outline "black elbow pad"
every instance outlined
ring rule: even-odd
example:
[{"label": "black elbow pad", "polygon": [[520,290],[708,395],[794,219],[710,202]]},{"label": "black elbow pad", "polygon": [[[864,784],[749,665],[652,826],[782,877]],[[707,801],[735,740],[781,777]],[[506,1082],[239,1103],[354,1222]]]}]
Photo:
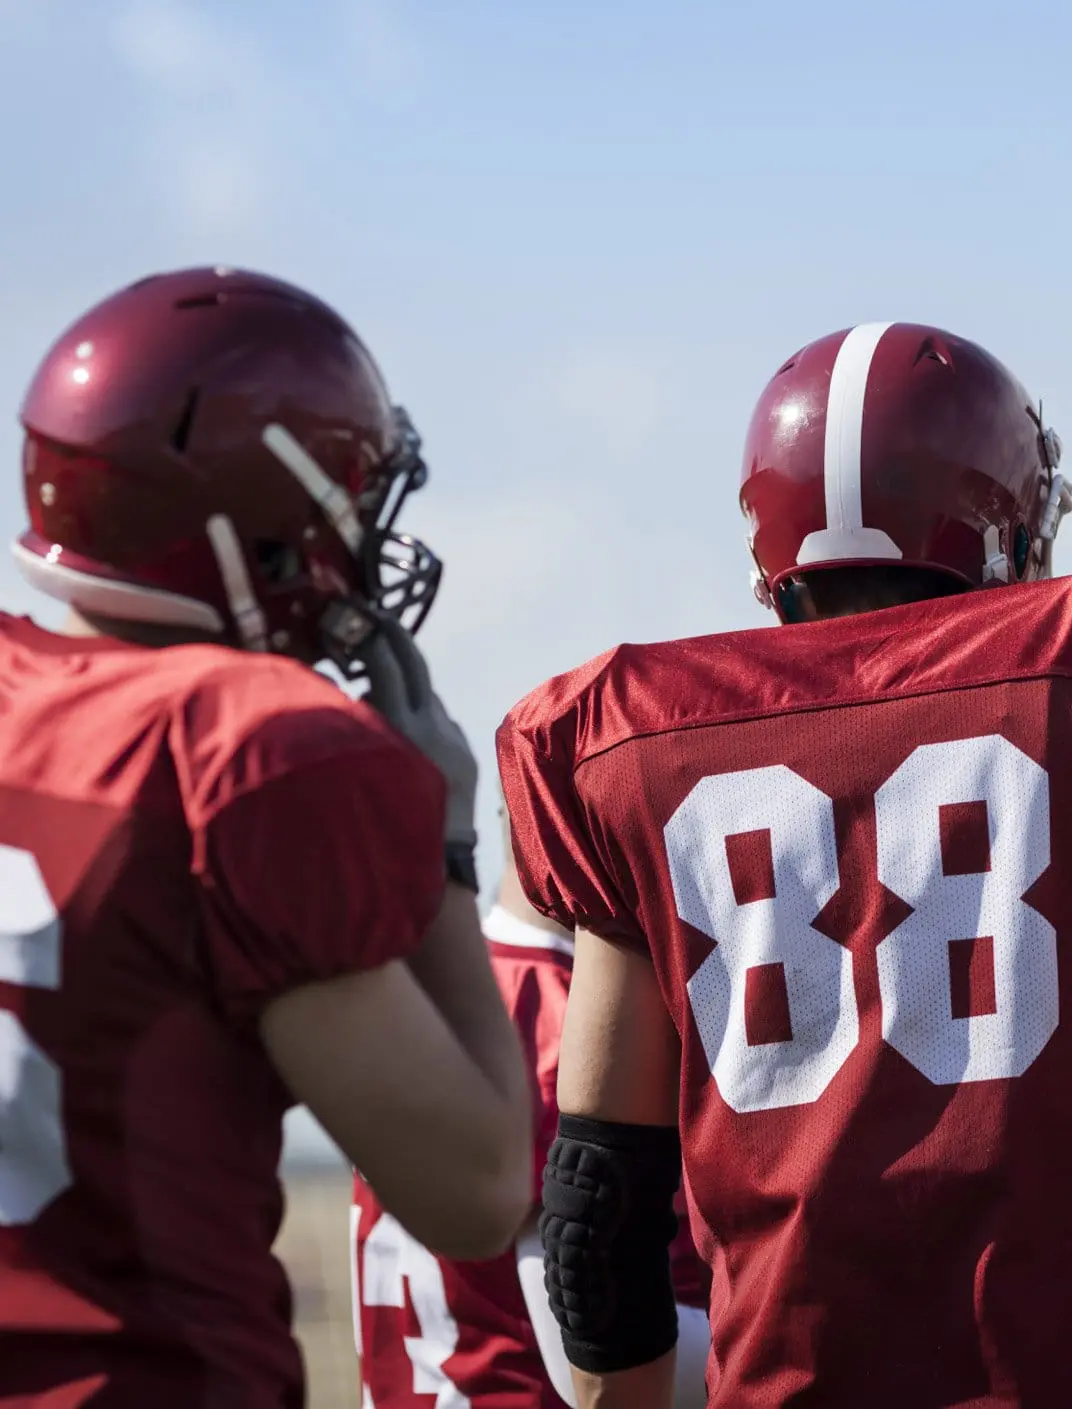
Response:
[{"label": "black elbow pad", "polygon": [[597,1375],[630,1368],[658,1359],[677,1343],[677,1316],[668,1249],[678,1230],[673,1202],[680,1181],[681,1165],[679,1136],[675,1128],[617,1124],[563,1115],[543,1173],[543,1208],[539,1229],[545,1252],[545,1282],[552,1310],[562,1330],[566,1356],[577,1368]]}]

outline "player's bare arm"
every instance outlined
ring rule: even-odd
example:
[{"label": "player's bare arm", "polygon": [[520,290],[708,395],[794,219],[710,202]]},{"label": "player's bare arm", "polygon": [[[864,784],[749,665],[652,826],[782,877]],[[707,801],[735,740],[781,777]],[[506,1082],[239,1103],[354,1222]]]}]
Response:
[{"label": "player's bare arm", "polygon": [[628,1124],[677,1126],[680,1045],[650,961],[641,954],[607,942],[592,933],[576,931],[574,966],[562,1037],[558,1092],[562,1113]]},{"label": "player's bare arm", "polygon": [[517,1173],[516,1188],[509,1190],[511,1208],[515,1193],[521,1213],[514,1219],[511,1236],[515,1235],[530,1196],[531,1142],[531,1113],[529,1081],[516,1031],[505,1009],[493,975],[473,893],[461,886],[449,885],[439,915],[416,953],[408,961],[412,974],[438,1010],[445,1024],[500,1099],[489,1107],[489,1114],[501,1128],[494,1132],[510,1152],[510,1168]]},{"label": "player's bare arm", "polygon": [[[477,765],[462,730],[448,714],[433,686],[427,663],[411,635],[400,622],[377,613],[378,631],[362,650],[369,681],[368,701],[436,766],[447,784],[444,835],[447,872],[453,882],[438,918],[409,962],[411,971],[468,1055],[502,1099],[494,1115],[503,1122],[502,1134],[509,1146],[510,1204],[527,1187],[532,1155],[531,1096],[522,1048],[495,983],[476,908],[477,881],[474,860]],[[510,1242],[527,1211],[522,1200],[513,1219]]]},{"label": "player's bare arm", "polygon": [[[556,1282],[570,1253],[552,1236],[568,1199],[570,1166],[584,1165],[601,1184],[619,1184],[613,1195],[632,1210],[613,1234],[602,1234],[593,1223],[593,1235],[605,1238],[616,1284],[617,1314],[609,1326],[605,1317],[593,1316],[592,1327],[563,1335],[580,1409],[668,1409],[673,1402],[676,1312],[666,1248],[673,1224],[672,1200],[680,1169],[676,1130],[680,1055],[678,1038],[668,1014],[652,966],[644,956],[610,944],[591,933],[577,931],[573,974],[562,1040],[559,1075],[560,1137],[551,1159],[561,1177],[546,1180],[543,1227],[550,1279]],[[650,1335],[659,1340],[658,1326],[671,1348],[635,1363]],[[585,1289],[595,1305],[599,1298],[598,1277],[577,1266],[574,1281],[591,1282]],[[593,1211],[580,1210],[581,1221],[599,1217]],[[559,1190],[568,1194],[560,1209]],[[634,1226],[637,1211],[645,1224]]]},{"label": "player's bare arm", "polygon": [[[299,989],[275,1001],[262,1016],[261,1033],[272,1060],[297,1099],[306,1103],[391,1211],[418,1240],[448,1256],[475,1258],[494,1256],[509,1246],[530,1205],[528,1114],[525,1093],[518,1094],[513,1076],[515,1055],[509,1031],[498,1046],[505,1073],[488,1076],[404,962],[395,961],[374,970]],[[450,885],[432,931],[458,929],[473,901]],[[487,1062],[496,1044],[486,1042],[480,1054]]]}]

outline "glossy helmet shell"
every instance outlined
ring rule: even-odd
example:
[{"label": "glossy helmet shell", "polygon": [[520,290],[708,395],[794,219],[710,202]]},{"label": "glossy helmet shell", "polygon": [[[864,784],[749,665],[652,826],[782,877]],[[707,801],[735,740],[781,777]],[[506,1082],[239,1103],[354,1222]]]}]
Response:
[{"label": "glossy helmet shell", "polygon": [[1049,573],[1049,546],[1069,494],[1056,472],[1061,445],[1019,382],[1000,362],[974,343],[932,327],[903,323],[862,325],[815,341],[789,359],[765,388],[751,420],[744,455],[740,503],[750,525],[750,546],[758,569],[757,596],[779,609],[780,589],[787,579],[831,567],[896,563],[943,572],[971,587],[1032,579]]},{"label": "glossy helmet shell", "polygon": [[34,376],[20,412],[25,431],[23,477],[30,527],[14,544],[17,563],[34,586],[83,610],[106,617],[170,625],[212,635],[247,648],[276,650],[312,661],[330,655],[345,669],[369,625],[363,609],[371,603],[418,626],[436,593],[441,565],[421,544],[393,533],[401,501],[427,477],[417,438],[404,414],[392,406],[380,371],[359,338],[335,311],[303,290],[259,274],[207,267],[146,278],[94,306],[54,342]]}]

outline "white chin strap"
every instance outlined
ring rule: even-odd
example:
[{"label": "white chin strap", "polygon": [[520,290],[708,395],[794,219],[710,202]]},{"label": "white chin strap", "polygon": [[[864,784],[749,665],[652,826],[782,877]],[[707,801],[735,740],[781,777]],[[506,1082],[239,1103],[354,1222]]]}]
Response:
[{"label": "white chin strap", "polygon": [[[261,438],[266,449],[288,470],[324,513],[346,546],[356,558],[362,545],[363,533],[353,501],[342,485],[335,482],[290,432],[277,422],[264,427]],[[262,652],[269,649],[266,619],[257,599],[245,557],[232,520],[224,514],[216,514],[207,521],[206,529],[220,572],[225,594],[243,646],[247,650]]]},{"label": "white chin strap", "polygon": [[750,574],[750,583],[756,600],[763,606],[769,609],[774,609],[774,602],[772,594],[761,568],[755,550],[753,537],[749,535],[746,540],[753,565]]},{"label": "white chin strap", "polygon": [[243,646],[247,650],[262,652],[268,649],[266,620],[256,598],[237,532],[229,516],[217,513],[206,522],[206,531],[218,565],[228,604]]},{"label": "white chin strap", "polygon": [[321,509],[355,559],[361,548],[364,536],[353,501],[342,485],[332,480],[315,459],[287,429],[278,423],[271,423],[264,428],[261,438],[265,447],[298,482]]},{"label": "white chin strap", "polygon": [[1040,528],[1040,536],[1044,541],[1052,543],[1056,537],[1061,522],[1066,514],[1072,511],[1072,490],[1062,475],[1055,474],[1052,481],[1050,493]]},{"label": "white chin strap", "polygon": [[1065,479],[1058,471],[1063,449],[1061,438],[1051,427],[1042,432],[1044,454],[1051,470],[1050,490],[1040,524],[1039,535],[1042,546],[1042,564],[1045,575],[1052,575],[1053,544],[1064,516],[1072,510],[1072,491]]}]

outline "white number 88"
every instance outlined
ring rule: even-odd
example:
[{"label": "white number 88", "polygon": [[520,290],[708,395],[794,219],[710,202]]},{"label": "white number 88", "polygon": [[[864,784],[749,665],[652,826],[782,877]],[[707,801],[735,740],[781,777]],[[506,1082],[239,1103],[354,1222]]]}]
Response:
[{"label": "white number 88", "polygon": [[[877,947],[885,1040],[936,1085],[1017,1077],[1037,1058],[1056,1029],[1059,1017],[1057,950],[1054,927],[1022,898],[1050,864],[1049,785],[1045,771],[1003,736],[992,735],[919,747],[875,794],[879,880],[914,909]],[[817,1101],[858,1043],[859,1023],[849,950],[813,928],[813,921],[840,886],[831,797],[782,765],[704,778],[693,788],[665,827],[665,841],[678,915],[718,944],[688,983],[690,1002],[712,1073],[728,1106],[743,1113]],[[949,943],[986,937],[993,942],[995,1011],[958,1018],[953,1014]],[[945,874],[941,850],[940,809],[947,805],[985,802],[990,850],[988,867],[972,874]],[[786,1040],[749,1044],[745,994],[750,972],[770,963],[783,968],[791,1034]],[[770,897],[737,902],[727,851],[727,838],[752,831],[769,833],[774,885]]]}]

